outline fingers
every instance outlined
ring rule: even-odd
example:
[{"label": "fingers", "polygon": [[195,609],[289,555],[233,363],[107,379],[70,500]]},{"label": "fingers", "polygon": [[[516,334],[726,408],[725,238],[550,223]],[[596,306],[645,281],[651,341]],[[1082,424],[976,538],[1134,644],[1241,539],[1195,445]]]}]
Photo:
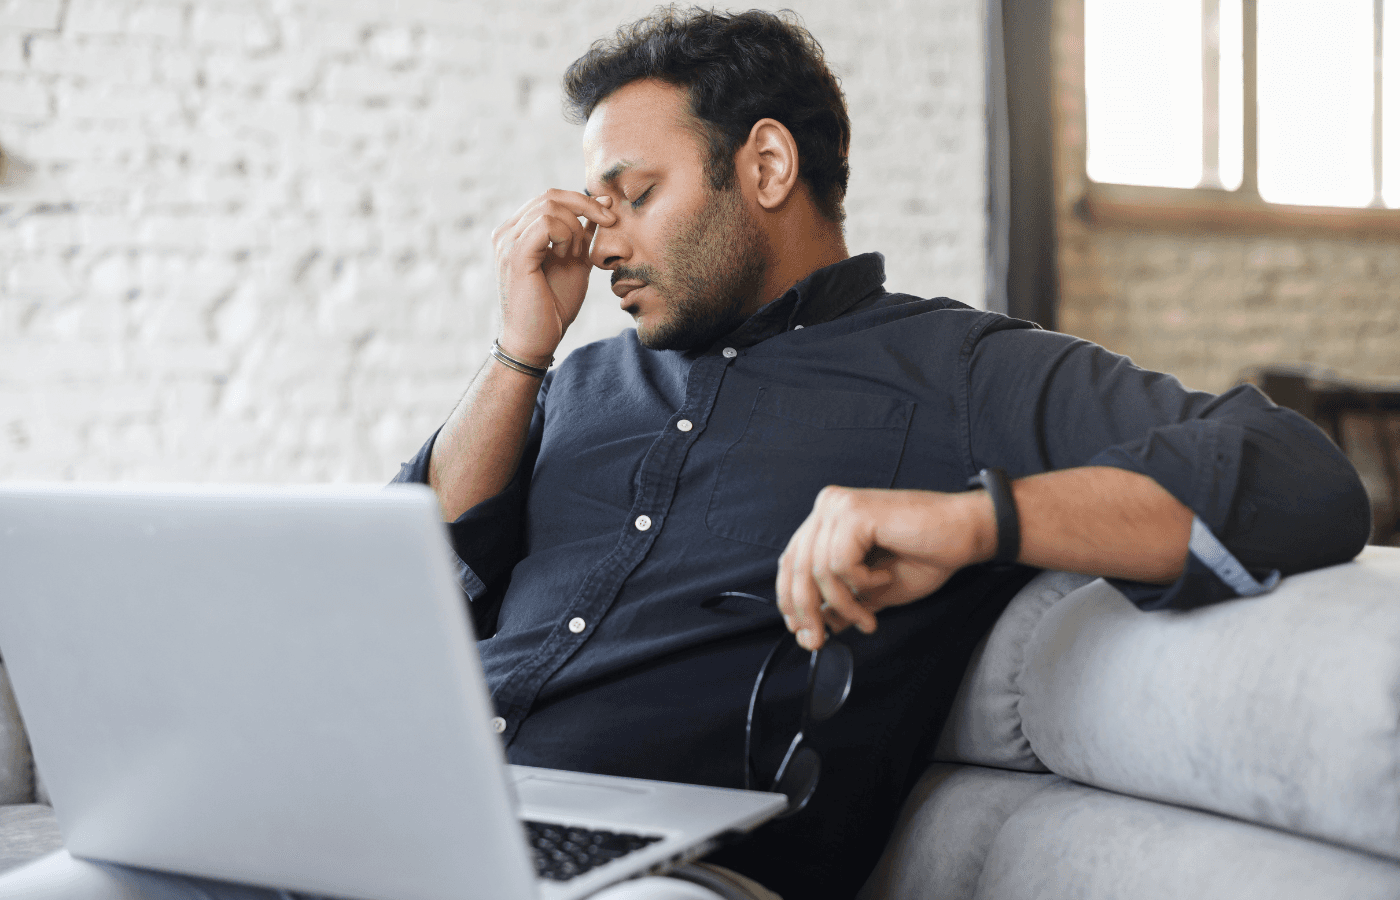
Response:
[{"label": "fingers", "polygon": [[778,605],[789,631],[794,633],[800,645],[810,650],[819,648],[825,639],[825,623],[821,613],[822,599],[818,585],[812,575],[813,550],[822,524],[820,496],[808,517],[794,534],[779,561]]},{"label": "fingers", "polygon": [[958,569],[978,560],[971,554],[965,519],[958,511],[963,495],[926,491],[856,489],[831,486],[820,491],[811,512],[791,538],[779,561],[778,604],[787,624],[803,646],[813,650],[822,645],[827,627],[834,632],[853,624],[868,634],[877,627],[876,612],[887,607],[911,602],[938,589]]},{"label": "fingers", "polygon": [[778,603],[788,629],[796,635],[799,644],[809,650],[819,648],[825,639],[824,622],[820,614],[821,596],[811,575],[811,552],[818,521],[814,511],[793,536],[779,560]]},{"label": "fingers", "polygon": [[577,219],[543,214],[528,223],[519,234],[516,245],[523,253],[522,258],[541,260],[547,253],[562,258],[570,256],[578,234],[582,229]]},{"label": "fingers", "polygon": [[501,341],[519,358],[529,361],[550,359],[579,310],[586,294],[592,264],[588,255],[598,227],[617,223],[617,215],[598,201],[579,192],[554,189],[532,199],[492,233],[498,292],[502,314]]},{"label": "fingers", "polygon": [[874,613],[862,603],[861,592],[888,584],[889,573],[872,571],[863,562],[873,545],[874,528],[861,514],[855,491],[830,486],[819,494],[812,511],[790,541],[779,561],[778,599],[787,624],[803,647],[814,650],[822,645],[827,627],[838,632],[852,623],[868,634],[877,627]]},{"label": "fingers", "polygon": [[588,250],[598,225],[610,226],[617,221],[616,214],[596,199],[574,191],[552,189],[523,205],[516,213],[493,232],[492,237],[498,256],[523,257],[538,264],[551,250],[558,258],[580,257]]},{"label": "fingers", "polygon": [[829,502],[833,508],[824,516],[812,560],[812,575],[818,586],[826,605],[843,619],[855,625],[864,633],[874,632],[876,625],[874,614],[862,603],[862,592],[875,586],[879,579],[873,579],[863,561],[873,545],[874,529],[872,524],[863,520],[854,506],[852,495],[832,497]]},{"label": "fingers", "polygon": [[497,237],[497,253],[505,256],[505,262],[524,263],[538,265],[550,252],[561,258],[577,255],[585,235],[584,227],[576,217],[560,206],[546,202],[530,210],[516,226]]},{"label": "fingers", "polygon": [[615,223],[616,215],[599,200],[608,200],[610,205],[611,197],[594,198],[579,192],[560,189],[551,189],[528,201],[500,226],[500,230],[508,230],[532,217],[531,212],[544,203],[549,203],[568,211],[568,214],[607,226]]},{"label": "fingers", "polygon": [[[607,226],[615,224],[617,220],[616,214],[609,208],[610,204],[604,205],[599,199],[573,191],[556,190],[548,192],[550,196],[559,195],[554,198],[577,216],[587,219],[595,224]],[[612,198],[602,198],[610,201]]]}]

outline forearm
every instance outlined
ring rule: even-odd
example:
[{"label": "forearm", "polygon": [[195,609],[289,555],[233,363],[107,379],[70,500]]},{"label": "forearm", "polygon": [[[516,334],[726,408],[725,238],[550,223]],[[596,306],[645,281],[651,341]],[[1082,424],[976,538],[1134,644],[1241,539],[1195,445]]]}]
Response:
[{"label": "forearm", "polygon": [[541,383],[538,378],[516,371],[489,357],[438,434],[428,466],[429,484],[437,494],[446,521],[454,521],[465,511],[502,491],[513,477],[520,463]]},{"label": "forearm", "polygon": [[[820,622],[838,631],[852,622],[868,633],[876,628],[875,612],[887,607],[911,602],[940,588],[958,569],[992,560],[999,546],[993,500],[983,491],[948,492],[828,487],[819,494],[812,512],[793,536],[779,561],[777,584],[778,606],[804,646],[815,649],[824,640]],[[1182,573],[1187,557],[1193,513],[1147,476],[1119,469],[1086,466],[1018,479],[1012,486],[1022,533],[1019,562],[1033,566],[1144,581],[1171,581]]]},{"label": "forearm", "polygon": [[[588,253],[598,225],[615,225],[617,216],[597,200],[581,193],[552,189],[526,204],[492,233],[502,325],[498,349],[526,367],[548,368],[564,334],[577,315],[585,295],[592,266]],[[541,384],[537,376],[489,358],[437,436],[428,465],[428,482],[436,492],[448,522],[507,488],[520,464]]]},{"label": "forearm", "polygon": [[[1016,479],[1011,485],[1021,526],[1021,551],[1018,561],[1034,567],[1165,584],[1179,577],[1186,564],[1193,512],[1146,475],[1109,467],[1081,467]],[[982,493],[982,544],[988,555],[995,549],[996,526],[989,499]],[[986,547],[989,528],[991,548]]]},{"label": "forearm", "polygon": [[[1248,572],[1290,574],[1351,559],[1365,542],[1369,520],[1364,490],[1351,464],[1317,428],[1295,413],[1276,407],[1256,390],[1245,385],[1217,396],[1187,390],[1169,376],[1140,370],[1127,359],[1065,335],[1026,331],[1001,331],[979,341],[969,372],[970,467],[999,467],[1014,475],[1067,471],[1084,466],[1116,468],[1145,475],[1178,499]],[[1118,586],[1143,609],[1191,607],[1239,595],[1237,590],[1220,579],[1181,579],[1164,588],[1129,580]]]}]

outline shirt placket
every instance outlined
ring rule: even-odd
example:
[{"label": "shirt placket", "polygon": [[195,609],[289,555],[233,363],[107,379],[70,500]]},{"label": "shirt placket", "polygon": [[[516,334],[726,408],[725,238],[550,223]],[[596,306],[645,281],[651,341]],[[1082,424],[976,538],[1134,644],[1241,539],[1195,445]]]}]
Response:
[{"label": "shirt placket", "polygon": [[634,502],[612,551],[586,574],[577,592],[562,609],[557,623],[534,656],[502,679],[492,698],[499,717],[492,723],[508,747],[524,719],[528,716],[543,686],[588,642],[620,593],[627,578],[645,558],[666,523],[684,462],[691,447],[705,430],[726,371],[740,352],[727,347],[694,360],[687,375],[686,396],[681,408],[671,416],[646,453],[638,470]]}]

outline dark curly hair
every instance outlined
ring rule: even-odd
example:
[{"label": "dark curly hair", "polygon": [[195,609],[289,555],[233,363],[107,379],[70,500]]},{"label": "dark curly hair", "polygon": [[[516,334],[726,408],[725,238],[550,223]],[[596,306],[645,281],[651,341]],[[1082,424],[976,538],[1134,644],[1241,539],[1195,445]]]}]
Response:
[{"label": "dark curly hair", "polygon": [[757,120],[770,117],[783,123],[794,136],[799,152],[799,171],[823,216],[837,223],[844,221],[843,202],[849,176],[850,121],[839,82],[826,66],[820,45],[789,10],[778,14],[758,10],[732,14],[698,8],[681,10],[669,5],[599,41],[569,67],[562,81],[571,119],[582,124],[602,101],[621,87],[651,77],[688,90],[691,109],[708,150],[707,175],[714,191],[732,187],[735,177],[734,157]]}]

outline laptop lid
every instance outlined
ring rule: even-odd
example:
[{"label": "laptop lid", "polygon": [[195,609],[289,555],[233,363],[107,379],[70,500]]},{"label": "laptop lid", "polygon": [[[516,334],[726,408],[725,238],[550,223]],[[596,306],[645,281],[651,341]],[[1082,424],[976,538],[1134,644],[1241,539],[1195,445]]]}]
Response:
[{"label": "laptop lid", "polygon": [[333,896],[430,900],[478,896],[512,900],[536,896],[534,872],[512,806],[500,743],[487,726],[490,708],[434,496],[424,488],[179,488],[0,486],[0,646],[70,853],[88,858]]},{"label": "laptop lid", "polygon": [[[473,897],[572,900],[632,875],[698,855],[724,834],[749,830],[785,808],[782,795],[505,766],[471,633],[435,497],[427,488],[38,486],[5,485],[0,490],[0,644],[68,848],[75,856],[331,896],[403,900]],[[519,818],[584,827],[635,831],[660,840],[568,881],[537,881]]]}]

